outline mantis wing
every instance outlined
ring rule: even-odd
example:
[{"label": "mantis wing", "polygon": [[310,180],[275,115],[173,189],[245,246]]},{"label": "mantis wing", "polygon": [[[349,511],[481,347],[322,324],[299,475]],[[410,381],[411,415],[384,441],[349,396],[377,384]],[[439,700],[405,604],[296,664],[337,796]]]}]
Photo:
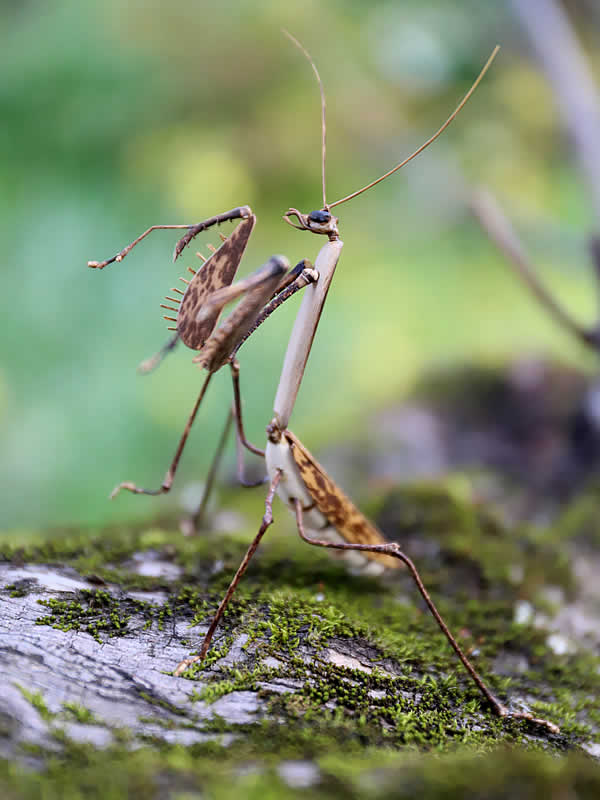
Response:
[{"label": "mantis wing", "polygon": [[[285,430],[283,434],[290,448],[295,463],[310,495],[321,513],[346,541],[353,543],[379,545],[387,542],[383,535],[360,511],[327,474],[324,469],[291,431]],[[362,555],[392,568],[399,568],[400,562],[392,556],[364,551]]]}]

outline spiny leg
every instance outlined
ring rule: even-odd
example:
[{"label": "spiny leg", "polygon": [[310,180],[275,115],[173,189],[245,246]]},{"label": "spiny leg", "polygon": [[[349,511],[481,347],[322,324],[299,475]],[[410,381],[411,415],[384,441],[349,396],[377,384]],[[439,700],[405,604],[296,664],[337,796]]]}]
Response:
[{"label": "spiny leg", "polygon": [[403,553],[399,545],[394,542],[378,545],[361,544],[344,542],[330,542],[309,537],[305,532],[303,518],[303,510],[301,502],[297,498],[294,502],[295,506],[296,521],[300,537],[309,544],[322,547],[344,550],[351,550],[381,553],[396,557],[406,565],[419,591],[436,621],[465,668],[481,692],[497,714],[501,717],[510,717],[525,720],[544,727],[552,733],[559,733],[560,729],[554,724],[546,720],[537,718],[526,712],[518,712],[510,711],[504,704],[499,701],[486,685],[462,650],[438,611],[423,583],[415,566],[411,559]]},{"label": "spiny leg", "polygon": [[252,215],[252,209],[248,206],[237,207],[225,213],[215,216],[196,224],[190,226],[188,231],[179,241],[175,246],[174,255],[174,260],[176,260],[183,250],[192,240],[199,233],[216,224],[218,225],[228,221],[232,221],[236,219],[246,219]]},{"label": "spiny leg", "polygon": [[185,659],[178,665],[173,674],[179,677],[189,666],[198,661],[204,659],[210,646],[215,631],[240,580],[244,574],[252,557],[256,551],[263,536],[273,521],[272,510],[272,504],[275,493],[281,479],[281,472],[277,471],[270,485],[265,502],[265,511],[259,531],[250,545],[223,598],[204,638],[198,655]]},{"label": "spiny leg", "polygon": [[210,319],[219,314],[225,304],[242,295],[241,300],[235,308],[218,327],[207,338],[193,362],[213,373],[229,362],[237,345],[253,326],[257,316],[269,299],[278,288],[289,269],[289,263],[284,256],[274,255],[251,275],[230,286],[224,286],[207,296],[201,308],[196,311],[195,320],[203,324],[207,313]]},{"label": "spiny leg", "polygon": [[169,492],[171,488],[177,469],[178,464],[194,421],[203,398],[213,373],[209,373],[206,378],[200,392],[193,409],[189,417],[182,435],[172,462],[166,473],[160,488],[155,490],[150,490],[142,488],[131,482],[123,482],[116,487],[111,493],[110,498],[112,499],[123,489],[136,494],[144,494],[154,496]]},{"label": "spiny leg", "polygon": [[187,229],[187,233],[176,243],[174,254],[175,261],[190,241],[199,233],[214,225],[237,219],[244,219],[251,215],[251,209],[246,205],[215,216],[196,224],[154,225],[149,228],[114,256],[103,261],[88,261],[88,266],[92,268],[101,269],[114,262],[121,262],[134,247],[153,231],[158,230],[176,230]]},{"label": "spiny leg", "polygon": [[[248,441],[244,431],[240,388],[239,379],[240,366],[235,356],[239,348],[260,325],[285,301],[298,291],[318,279],[318,274],[310,265],[309,260],[303,259],[288,274],[282,282],[276,295],[263,309],[252,326],[236,346],[229,360],[231,370],[234,396],[234,409],[233,413],[236,421],[236,443],[238,447],[237,468],[238,480],[243,487],[254,487],[262,484],[265,480],[247,482],[244,477],[243,462],[239,448],[240,443],[254,454],[264,457],[264,451]],[[219,294],[226,297],[231,292],[235,297],[240,294],[239,285]],[[252,280],[258,276],[251,276]]]},{"label": "spiny leg", "polygon": [[251,452],[264,458],[264,451],[250,443],[246,438],[244,430],[241,403],[241,396],[239,382],[240,365],[235,356],[244,342],[253,334],[280,305],[301,289],[314,282],[318,279],[318,273],[310,266],[307,260],[303,259],[288,274],[279,291],[271,301],[264,307],[251,328],[236,346],[230,359],[230,364],[233,384],[235,413],[239,441]]},{"label": "spiny leg", "polygon": [[236,422],[237,475],[239,483],[246,488],[253,488],[264,483],[267,478],[254,481],[247,481],[244,476],[244,468],[242,447],[246,447],[251,452],[260,456],[264,457],[264,451],[250,443],[246,438],[243,423],[241,396],[239,381],[240,364],[235,356],[241,346],[280,305],[301,289],[314,282],[318,279],[318,273],[312,267],[307,259],[303,259],[288,274],[282,283],[278,292],[264,308],[251,328],[236,346],[230,359],[230,363],[234,393],[234,414]]},{"label": "spiny leg", "polygon": [[289,283],[285,282],[276,295],[263,309],[256,319],[251,329],[247,332],[234,349],[232,355],[234,357],[245,342],[266,320],[280,305],[292,296],[298,291],[304,288],[308,285],[317,281],[319,276],[318,272],[315,270],[307,259],[303,259],[289,274],[293,278]]},{"label": "spiny leg", "polygon": [[[252,453],[264,457],[264,451],[250,443],[246,438],[243,423],[239,377],[240,367],[239,362],[235,357],[242,344],[253,334],[280,305],[301,289],[314,282],[318,279],[318,273],[311,267],[305,266],[309,263],[305,258],[289,273],[280,290],[262,311],[251,328],[236,346],[230,359],[230,364],[233,384],[235,416],[237,427],[238,441]],[[257,484],[248,484],[240,477],[239,460],[238,458],[238,476],[242,485],[259,485]]]}]

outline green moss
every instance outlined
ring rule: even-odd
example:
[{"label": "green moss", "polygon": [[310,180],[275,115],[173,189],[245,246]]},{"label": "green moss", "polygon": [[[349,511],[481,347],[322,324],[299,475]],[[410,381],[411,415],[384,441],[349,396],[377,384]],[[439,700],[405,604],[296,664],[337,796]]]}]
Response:
[{"label": "green moss", "polygon": [[99,722],[91,711],[78,703],[72,702],[63,702],[63,709],[78,722],[84,724],[97,724]]},{"label": "green moss", "polygon": [[20,581],[15,584],[7,584],[4,588],[4,590],[9,592],[10,597],[15,598],[27,596],[30,590],[26,581]]},{"label": "green moss", "polygon": [[245,743],[238,742],[225,749],[214,742],[186,749],[179,747],[141,748],[132,752],[116,747],[98,752],[87,746],[69,744],[63,756],[52,759],[45,773],[23,771],[14,763],[0,764],[0,788],[4,797],[72,800],[100,798],[108,800],[127,797],[133,800],[163,796],[183,798],[201,795],[226,800],[243,797],[253,800],[274,800],[278,798],[350,798],[447,800],[451,797],[484,797],[488,800],[508,800],[516,796],[528,800],[543,796],[551,798],[574,797],[592,800],[600,791],[600,770],[590,759],[572,757],[559,759],[532,753],[495,749],[482,756],[474,755],[468,747],[442,756],[422,756],[415,750],[400,754],[385,747],[374,749],[350,742],[344,752],[330,750],[331,742],[315,741],[313,749],[306,738],[290,758],[302,759],[309,750],[321,749],[315,760],[314,783],[308,788],[293,788],[287,784],[278,762],[268,751],[252,754]]},{"label": "green moss", "polygon": [[120,601],[108,591],[102,590],[83,590],[78,593],[80,600],[65,601],[54,598],[37,600],[39,604],[48,608],[51,613],[36,619],[36,625],[48,625],[65,632],[72,630],[84,630],[95,638],[98,642],[102,641],[101,633],[109,636],[122,635],[127,632],[129,619],[132,615],[123,613]]},{"label": "green moss", "polygon": [[194,693],[194,700],[200,700],[208,703],[212,703],[232,692],[237,691],[258,691],[258,684],[262,681],[268,681],[277,675],[276,671],[259,665],[253,669],[244,668],[240,669],[236,668],[232,668],[227,671],[230,677],[226,679],[215,680],[203,687],[201,691]]},{"label": "green moss", "polygon": [[[233,690],[255,690],[258,684],[281,676],[260,666],[265,656],[278,657],[285,663],[286,678],[306,683],[305,689],[275,700],[289,717],[306,720],[323,713],[323,706],[332,705],[330,725],[341,715],[350,727],[360,722],[366,741],[445,748],[448,742],[477,736],[467,731],[456,730],[455,713],[485,715],[486,723],[478,738],[482,747],[503,739],[517,740],[528,726],[497,722],[482,703],[432,619],[424,610],[408,577],[399,573],[383,581],[349,574],[343,565],[321,552],[280,536],[271,539],[251,566],[226,615],[206,662],[193,665],[184,675],[208,684],[194,697],[211,702]],[[538,575],[557,550],[536,540],[537,533],[523,529],[511,537],[496,520],[441,488],[422,486],[388,495],[379,512],[385,526],[405,540],[418,523],[420,537],[440,543],[432,558],[422,559],[423,577],[444,616],[466,650],[477,650],[476,665],[501,697],[527,696],[538,713],[560,723],[575,740],[593,739],[594,698],[600,690],[596,661],[590,656],[555,656],[547,651],[544,632],[511,623],[516,590],[507,573],[507,564],[522,564],[525,578],[518,595],[532,596]],[[94,562],[93,547],[123,562],[146,546],[166,548],[165,555],[183,564],[187,574],[197,568],[191,553],[210,552],[210,562],[223,557],[227,568],[212,577],[202,566],[194,583],[177,582],[168,601],[160,606],[115,597],[105,590],[80,593],[76,599],[43,601],[51,612],[38,621],[65,630],[86,630],[97,639],[126,632],[132,614],[145,616],[145,627],[162,626],[174,615],[191,617],[196,624],[211,617],[245,548],[241,542],[206,539],[194,546],[175,534],[155,529],[130,532],[116,544],[109,532],[86,541],[66,542],[67,560],[76,565],[84,557]],[[358,640],[368,653],[368,660],[400,671],[398,675],[370,674],[329,664],[324,652],[329,646],[344,651],[344,641],[354,646]],[[234,640],[244,634],[255,654],[250,664],[218,669]],[[493,663],[503,652],[526,659],[529,671],[499,675]],[[45,545],[58,554],[58,544]]]},{"label": "green moss", "polygon": [[[544,792],[554,776],[560,787],[579,787],[577,774],[594,776],[587,761],[547,760],[534,754],[545,747],[555,752],[600,740],[600,676],[598,659],[591,654],[556,655],[548,650],[545,631],[513,623],[515,600],[526,597],[535,603],[537,589],[549,579],[572,591],[571,575],[557,535],[528,528],[506,531],[496,518],[465,500],[457,486],[421,485],[388,494],[371,505],[388,535],[425,554],[414,558],[443,616],[500,699],[523,698],[536,713],[561,725],[561,736],[549,737],[525,722],[495,718],[464,672],[404,571],[379,579],[349,574],[344,565],[297,540],[282,514],[237,591],[206,660],[184,672],[191,700],[211,703],[235,691],[257,692],[267,704],[267,715],[251,724],[232,725],[215,716],[201,727],[215,736],[232,732],[237,739],[225,750],[215,743],[184,749],[156,743],[126,755],[115,747],[103,754],[67,742],[64,754],[50,760],[43,796],[76,797],[84,785],[93,797],[97,780],[105,797],[148,796],[167,779],[172,792],[198,792],[217,797],[294,796],[275,769],[282,760],[309,759],[320,763],[320,782],[310,796],[439,797],[445,780],[464,791],[467,769],[474,786],[500,787],[522,777]],[[38,621],[65,630],[85,630],[100,640],[107,635],[134,634],[130,621],[136,617],[135,630],[162,629],[173,618],[202,624],[212,616],[246,547],[247,539],[204,536],[189,541],[173,531],[143,528],[114,530],[33,545],[21,558],[66,564],[99,575],[120,574],[125,589],[141,585],[129,566],[132,554],[149,548],[182,567],[183,577],[172,584],[155,578],[146,585],[166,589],[169,600],[158,606],[101,589],[43,602],[49,612]],[[2,766],[7,787],[27,787],[27,798],[41,790],[35,779],[6,764]],[[332,662],[330,651],[353,656],[377,668],[361,669]],[[242,636],[246,637],[243,662],[220,663]],[[144,698],[178,715],[177,728],[187,723],[180,710],[149,695]],[[118,736],[120,747],[128,748],[133,734],[125,730]],[[88,721],[85,709],[64,708],[80,721]],[[114,766],[107,784],[100,776],[111,758]],[[198,635],[190,628],[191,650],[198,645]],[[214,575],[215,561],[223,560],[224,569]],[[275,683],[288,690],[280,693],[268,687]],[[513,566],[519,566],[522,578],[515,580]],[[528,756],[515,756],[514,750],[528,751]]]},{"label": "green moss", "polygon": [[182,561],[189,565],[202,561],[211,563],[211,546],[205,537],[184,538],[178,531],[140,524],[135,526],[122,525],[100,530],[58,529],[39,536],[29,536],[25,540],[20,536],[13,537],[5,532],[0,539],[0,560],[73,566],[80,573],[96,581],[115,582],[132,589],[161,589],[169,585],[163,578],[139,575],[128,561],[137,551],[156,550],[162,559],[176,563]]},{"label": "green moss", "polygon": [[577,542],[585,546],[593,548],[597,552],[600,547],[600,526],[597,512],[600,501],[600,482],[597,478],[589,483],[585,490],[580,493],[564,511],[553,527],[554,537],[560,542]]},{"label": "green moss", "polygon": [[20,691],[24,698],[30,702],[44,720],[50,721],[54,716],[48,707],[41,692],[32,692],[19,684],[15,683],[16,688]]}]

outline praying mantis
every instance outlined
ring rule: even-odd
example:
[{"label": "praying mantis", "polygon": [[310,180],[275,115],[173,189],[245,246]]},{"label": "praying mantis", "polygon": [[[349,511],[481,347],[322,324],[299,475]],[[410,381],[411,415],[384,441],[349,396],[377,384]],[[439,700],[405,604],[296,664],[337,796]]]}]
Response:
[{"label": "praying mantis", "polygon": [[[257,219],[249,206],[241,206],[193,225],[153,225],[111,259],[87,262],[89,267],[100,269],[122,260],[145,236],[158,229],[183,229],[187,231],[175,246],[174,259],[204,230],[226,222],[240,220],[236,228],[213,254],[186,284],[185,291],[171,290],[179,296],[167,298],[176,317],[167,317],[176,332],[159,353],[143,365],[151,370],[180,340],[197,354],[192,361],[208,372],[160,488],[149,490],[127,481],[118,485],[111,496],[123,490],[138,494],[156,495],[169,492],[189,433],[212,376],[225,365],[230,366],[233,384],[233,415],[240,444],[265,459],[269,483],[262,522],[212,620],[197,655],[183,659],[173,673],[180,677],[191,665],[205,657],[226,608],[262,538],[273,521],[272,505],[276,493],[294,514],[300,538],[311,545],[361,554],[381,567],[396,569],[404,564],[439,627],[481,693],[497,715],[526,720],[558,733],[556,725],[524,711],[510,711],[489,689],[458,644],[429,595],[413,562],[396,542],[391,542],[361,513],[288,427],[319,320],[343,246],[333,208],[357,197],[403,167],[436,140],[466,104],[490,66],[499,48],[495,48],[473,85],[439,130],[412,154],[371,183],[332,203],[327,203],[325,180],[326,126],[324,90],[320,75],[309,53],[292,35],[285,32],[307,59],[317,79],[321,96],[321,134],[322,208],[307,214],[290,207],[283,218],[291,227],[327,238],[313,265],[305,258],[292,269],[284,256],[274,256],[249,277],[234,283],[235,274]],[[273,406],[273,416],[268,425],[265,451],[247,441],[242,420],[237,352],[245,341],[284,301],[302,289],[304,294],[290,337]],[[219,317],[225,305],[241,297],[233,312],[219,325]]]}]

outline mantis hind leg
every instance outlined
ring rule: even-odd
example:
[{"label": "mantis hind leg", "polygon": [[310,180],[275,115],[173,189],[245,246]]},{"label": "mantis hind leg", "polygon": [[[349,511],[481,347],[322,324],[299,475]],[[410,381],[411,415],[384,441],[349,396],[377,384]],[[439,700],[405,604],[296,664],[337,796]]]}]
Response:
[{"label": "mantis hind leg", "polygon": [[238,584],[245,572],[253,555],[256,551],[262,538],[273,521],[272,504],[277,487],[281,479],[281,473],[277,472],[271,482],[265,502],[265,512],[258,532],[249,547],[224,596],[210,625],[197,655],[183,660],[176,668],[173,674],[178,677],[190,666],[196,662],[203,660],[208,651],[215,631],[233,595]]},{"label": "mantis hind leg", "polygon": [[294,502],[297,527],[300,537],[306,542],[311,545],[342,550],[351,550],[384,554],[397,558],[406,565],[422,597],[446,638],[472,679],[498,716],[522,719],[545,728],[552,733],[559,733],[559,728],[549,721],[535,717],[528,712],[515,712],[510,710],[492,693],[471,663],[461,648],[437,609],[421,579],[419,573],[411,559],[402,550],[398,543],[392,542],[381,544],[362,544],[346,542],[331,542],[310,537],[305,533],[302,504],[297,498]]}]

